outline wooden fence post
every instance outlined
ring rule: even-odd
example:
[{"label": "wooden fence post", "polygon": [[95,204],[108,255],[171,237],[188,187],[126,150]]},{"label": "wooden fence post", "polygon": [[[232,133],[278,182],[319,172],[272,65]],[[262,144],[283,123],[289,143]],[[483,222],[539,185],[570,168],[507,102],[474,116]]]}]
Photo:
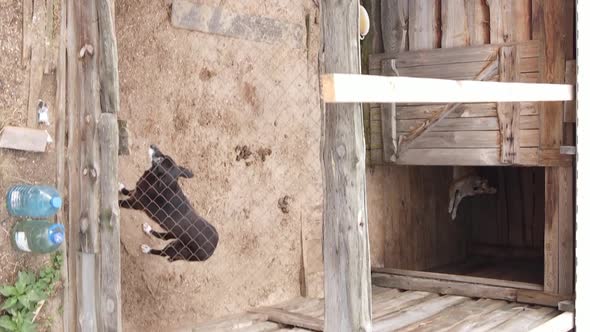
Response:
[{"label": "wooden fence post", "polygon": [[[371,288],[366,198],[365,150],[362,109],[360,104],[326,104],[322,119],[322,146],[324,186],[324,230],[325,308],[324,331],[371,331]],[[361,66],[360,57],[359,25],[359,0],[344,1],[330,0],[322,0],[320,7],[322,24],[324,68],[320,68],[327,73],[342,73],[359,74]]]}]

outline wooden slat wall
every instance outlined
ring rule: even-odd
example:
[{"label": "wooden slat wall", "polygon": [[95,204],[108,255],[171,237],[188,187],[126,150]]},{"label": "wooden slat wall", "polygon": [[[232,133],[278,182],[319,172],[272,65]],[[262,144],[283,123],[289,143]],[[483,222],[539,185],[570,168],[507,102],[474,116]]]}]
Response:
[{"label": "wooden slat wall", "polygon": [[[449,263],[465,256],[466,244],[464,227],[460,224],[450,222],[447,207],[448,186],[452,179],[452,167],[418,167],[394,166],[390,164],[375,166],[381,168],[374,176],[382,177],[383,202],[386,202],[383,214],[384,246],[384,266],[391,267],[413,269],[425,269]],[[427,50],[440,46],[440,1],[425,0],[417,1],[399,0],[389,0],[385,6],[382,1],[382,29],[385,52],[396,52],[407,50]],[[376,141],[381,142],[381,105],[371,105],[371,143],[368,153],[374,163],[378,159],[374,157],[379,155],[379,164],[383,157],[382,145]],[[381,73],[381,66],[374,68],[369,67],[369,72]],[[404,29],[406,19],[409,29],[405,38]],[[406,59],[402,65],[411,64],[412,59]],[[402,8],[402,19],[398,15],[398,8]]]}]

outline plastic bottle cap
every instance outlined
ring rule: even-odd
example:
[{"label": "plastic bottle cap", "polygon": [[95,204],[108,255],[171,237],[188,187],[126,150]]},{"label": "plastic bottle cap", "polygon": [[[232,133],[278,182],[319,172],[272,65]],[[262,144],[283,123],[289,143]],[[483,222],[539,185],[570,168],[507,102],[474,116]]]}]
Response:
[{"label": "plastic bottle cap", "polygon": [[60,244],[63,242],[64,238],[64,230],[65,232],[63,225],[59,224],[54,224],[49,227],[49,231],[50,241],[54,243],[55,244]]},{"label": "plastic bottle cap", "polygon": [[57,209],[59,209],[61,207],[62,203],[62,199],[59,197],[53,197],[50,202],[51,206]]}]

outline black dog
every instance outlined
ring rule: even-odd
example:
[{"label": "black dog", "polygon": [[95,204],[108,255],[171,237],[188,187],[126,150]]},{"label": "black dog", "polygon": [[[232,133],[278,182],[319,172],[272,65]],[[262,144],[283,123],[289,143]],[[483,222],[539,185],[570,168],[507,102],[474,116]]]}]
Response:
[{"label": "black dog", "polygon": [[143,253],[167,257],[170,262],[178,260],[195,261],[204,261],[211,257],[218,245],[218,234],[215,228],[203,218],[197,214],[184,194],[178,183],[178,177],[193,178],[193,173],[189,170],[176,164],[171,157],[163,154],[153,143],[149,150],[151,166],[139,179],[134,190],[127,190],[124,185],[120,184],[120,192],[130,198],[118,201],[120,207],[144,211],[149,217],[160,225],[166,232],[155,232],[147,223],[143,225],[143,230],[147,234],[163,240],[173,240],[161,250],[152,249],[145,244],[141,246]]}]

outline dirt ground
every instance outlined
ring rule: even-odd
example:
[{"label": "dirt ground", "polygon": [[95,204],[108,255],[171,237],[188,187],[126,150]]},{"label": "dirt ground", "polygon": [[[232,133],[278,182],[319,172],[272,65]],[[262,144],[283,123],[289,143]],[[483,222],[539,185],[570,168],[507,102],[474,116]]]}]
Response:
[{"label": "dirt ground", "polygon": [[302,274],[302,229],[313,229],[321,238],[321,228],[316,227],[321,214],[320,128],[320,112],[318,96],[317,57],[319,29],[316,18],[318,11],[312,0],[232,1],[198,1],[210,5],[221,5],[228,10],[249,15],[259,15],[305,26],[307,13],[311,16],[309,49],[292,49],[280,44],[265,44],[173,28],[169,17],[171,1],[116,0],[116,18],[120,67],[121,119],[127,120],[130,133],[130,155],[120,157],[120,179],[129,189],[148,166],[148,146],[152,143],[196,174],[193,179],[181,179],[181,186],[197,211],[215,226],[220,234],[220,243],[213,257],[204,263],[168,262],[163,258],[143,255],[139,246],[144,243],[156,248],[164,247],[164,242],[146,237],[140,227],[149,220],[142,212],[125,210],[121,215],[123,316],[125,331],[169,331],[212,318],[242,311],[251,307],[272,304],[300,295]]},{"label": "dirt ground", "polygon": [[[10,241],[9,232],[14,224],[15,220],[7,218],[4,196],[9,186],[22,183],[37,184],[55,184],[55,149],[54,145],[49,145],[46,153],[34,153],[0,150],[0,226],[0,286],[14,282],[18,271],[30,270],[35,271],[47,260],[48,255],[34,256],[15,252],[12,248]],[[22,39],[22,2],[15,0],[0,0],[0,129],[7,125],[18,126],[26,126],[28,97],[29,71],[21,65]],[[44,307],[39,322],[42,331],[60,331],[62,322],[59,310],[62,296],[58,295]],[[54,120],[52,111],[55,103],[55,77],[52,73],[44,76],[41,98],[49,105],[51,126],[42,126],[53,136],[53,128]]]}]

